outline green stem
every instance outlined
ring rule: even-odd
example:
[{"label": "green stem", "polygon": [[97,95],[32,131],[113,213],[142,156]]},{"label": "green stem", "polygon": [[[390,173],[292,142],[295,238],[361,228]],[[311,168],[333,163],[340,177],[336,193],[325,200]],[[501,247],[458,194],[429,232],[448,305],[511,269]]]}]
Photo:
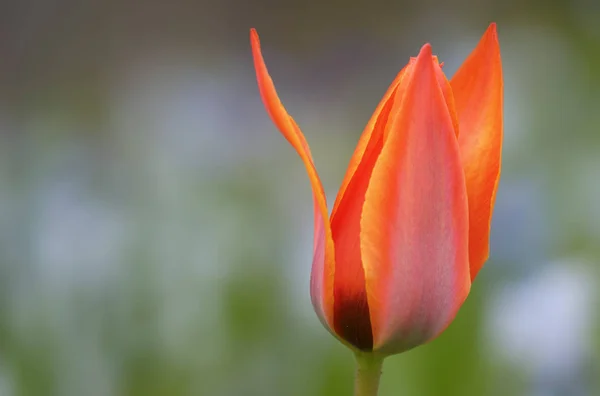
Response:
[{"label": "green stem", "polygon": [[355,396],[377,396],[378,391],[382,365],[383,361],[383,357],[370,353],[359,353],[361,352],[355,354],[357,365],[355,383]]}]

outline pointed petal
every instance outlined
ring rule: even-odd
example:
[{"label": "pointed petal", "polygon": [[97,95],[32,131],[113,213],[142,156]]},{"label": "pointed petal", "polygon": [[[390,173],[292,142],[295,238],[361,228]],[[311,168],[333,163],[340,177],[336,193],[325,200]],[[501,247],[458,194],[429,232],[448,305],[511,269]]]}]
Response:
[{"label": "pointed petal", "polygon": [[381,118],[387,117],[384,110],[386,105],[393,97],[396,89],[402,80],[405,73],[409,67],[417,58],[411,58],[408,65],[403,68],[398,74],[384,95],[364,130],[359,140],[356,148],[351,158],[344,178],[335,201],[331,216],[332,222],[338,210],[340,204],[345,195],[346,190],[350,182],[358,168],[367,148],[377,124]]},{"label": "pointed petal", "polygon": [[393,110],[385,132],[383,147],[373,170],[365,198],[361,222],[361,247],[374,340],[374,349],[386,353],[398,353],[434,338],[451,322],[467,295],[470,287],[468,256],[468,210],[465,183],[451,113],[438,81],[439,65],[431,59],[431,46],[424,45],[412,70],[398,89]]},{"label": "pointed petal", "polygon": [[503,83],[500,50],[495,24],[491,24],[477,46],[452,78],[451,82],[460,129],[459,144],[466,180],[469,205],[470,227],[470,265],[471,277],[473,280],[489,256],[489,239],[492,215],[496,192],[500,176],[503,126]]},{"label": "pointed petal", "polygon": [[[339,209],[344,200],[353,201],[357,192],[348,191],[352,180],[356,176],[360,178],[357,174],[361,170],[366,170],[370,174],[373,162],[370,167],[360,163],[368,161],[369,152],[368,148],[374,147],[379,138],[378,131],[383,131],[388,118],[391,104],[393,103],[396,92],[406,74],[412,67],[417,59],[411,57],[408,64],[400,71],[384,95],[364,130],[349,163],[348,167],[334,204],[331,217],[332,227]],[[450,105],[452,120],[456,132],[458,135],[458,121],[456,113],[454,109],[454,100],[451,86],[445,75],[441,69],[443,63],[439,63],[437,56],[432,56],[433,61],[440,66],[436,71],[437,78],[446,100]],[[375,157],[379,156],[379,151],[376,152]],[[358,192],[359,197],[365,194]]]},{"label": "pointed petal", "polygon": [[386,95],[387,100],[382,108],[378,109],[376,122],[362,137],[368,136],[368,141],[361,156],[357,160],[356,167],[352,176],[347,182],[345,194],[339,202],[338,211],[332,216],[331,224],[336,254],[336,266],[334,280],[334,325],[337,333],[350,343],[360,350],[372,350],[373,340],[365,283],[365,277],[361,259],[360,244],[360,219],[366,191],[373,168],[383,146],[383,135],[394,100],[394,89],[391,95]]},{"label": "pointed petal", "polygon": [[[361,350],[372,350],[373,338],[366,292],[365,279],[360,250],[360,220],[366,192],[373,168],[383,146],[383,134],[399,88],[403,79],[415,63],[416,58],[411,58],[408,65],[401,70],[385,94],[366,127],[351,160],[332,213],[331,224],[336,254],[336,265],[334,281],[334,325],[337,333],[352,345]],[[451,97],[452,93],[449,83],[440,68],[439,73],[444,83],[444,92]],[[433,57],[434,62],[438,62],[437,57]]]},{"label": "pointed petal", "polygon": [[306,168],[313,192],[315,211],[315,231],[313,264],[311,274],[311,296],[313,305],[317,314],[324,325],[331,330],[333,329],[333,303],[334,249],[329,220],[325,194],[319,178],[307,143],[299,127],[286,111],[277,94],[261,53],[259,38],[255,30],[251,28],[251,45],[259,90],[268,113],[279,130],[298,153]]},{"label": "pointed petal", "polygon": [[[337,196],[331,216],[331,223],[336,255],[336,267],[334,281],[334,325],[337,333],[352,345],[361,350],[371,350],[373,346],[373,337],[366,291],[365,279],[360,250],[360,220],[366,192],[373,168],[383,146],[383,134],[396,97],[398,88],[407,73],[412,67],[417,58],[411,58],[408,65],[401,70],[390,86],[373,114],[360,138]],[[447,92],[452,93],[448,83]],[[437,57],[432,58],[437,62]]]}]

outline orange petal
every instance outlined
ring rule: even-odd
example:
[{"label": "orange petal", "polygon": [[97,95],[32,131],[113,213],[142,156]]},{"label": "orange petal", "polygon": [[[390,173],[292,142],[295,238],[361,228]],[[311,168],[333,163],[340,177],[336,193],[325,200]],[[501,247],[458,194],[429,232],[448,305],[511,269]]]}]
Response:
[{"label": "orange petal", "polygon": [[[383,146],[383,136],[396,96],[396,92],[408,70],[412,67],[417,58],[411,58],[408,65],[402,69],[386,92],[362,134],[351,160],[332,213],[331,224],[336,254],[336,264],[334,282],[334,326],[337,334],[359,350],[372,350],[373,338],[365,285],[365,279],[360,250],[360,220],[366,192],[373,168]],[[453,92],[441,69],[439,73],[444,83],[445,92],[451,97]],[[437,57],[433,57],[434,61],[438,62]]]},{"label": "orange petal", "polygon": [[385,133],[383,147],[375,165],[366,194],[361,222],[361,250],[374,338],[374,349],[386,353],[397,353],[428,341],[437,335],[451,322],[470,290],[468,254],[468,207],[464,177],[451,112],[438,81],[439,65],[431,58],[431,46],[424,45],[415,63],[398,88],[391,115]]},{"label": "orange petal", "polygon": [[[355,174],[362,160],[368,145],[372,138],[373,131],[377,128],[377,124],[383,118],[387,117],[384,110],[386,104],[393,100],[396,91],[407,71],[414,63],[417,59],[411,57],[408,64],[398,74],[391,84],[381,100],[359,139],[357,146],[351,158],[345,175],[335,201],[331,216],[332,224],[342,201],[345,197],[347,188]],[[458,123],[454,109],[454,101],[451,87],[444,74],[441,70],[443,63],[439,63],[438,56],[432,56],[433,61],[439,64],[438,80],[443,91],[445,99],[452,104],[452,111],[453,123],[456,128],[458,134]]]},{"label": "orange petal", "polygon": [[471,278],[474,279],[489,256],[489,240],[491,221],[496,192],[500,176],[503,126],[503,83],[500,50],[496,29],[496,25],[492,23],[473,52],[468,57],[451,80],[451,84],[460,127],[459,144],[466,181],[469,205],[470,231],[469,241]]},{"label": "orange petal", "polygon": [[394,103],[394,89],[391,95],[386,95],[387,101],[377,112],[377,119],[371,130],[367,130],[363,137],[368,136],[368,143],[364,149],[361,158],[356,158],[357,163],[352,176],[347,182],[345,194],[339,202],[338,210],[331,220],[332,233],[336,252],[336,264],[334,282],[334,324],[336,332],[343,338],[360,350],[372,350],[373,340],[369,309],[367,300],[364,271],[362,264],[360,248],[360,219],[366,192],[373,168],[383,146],[383,138],[384,130]]},{"label": "orange petal", "polygon": [[280,131],[297,152],[305,165],[313,192],[315,211],[315,226],[314,255],[311,276],[311,298],[316,312],[323,324],[332,332],[333,326],[333,290],[334,268],[334,248],[330,224],[328,218],[327,202],[323,188],[313,162],[309,147],[300,129],[281,103],[265,64],[261,52],[259,38],[255,30],[251,28],[251,45],[259,90],[268,113],[273,121]]},{"label": "orange petal", "polygon": [[376,127],[376,124],[381,117],[385,106],[393,96],[394,92],[401,81],[407,69],[417,58],[411,58],[409,64],[400,71],[384,95],[364,130],[359,140],[356,148],[351,158],[344,178],[335,201],[331,216],[332,222],[345,195],[346,190],[360,163],[371,138],[372,133]]}]

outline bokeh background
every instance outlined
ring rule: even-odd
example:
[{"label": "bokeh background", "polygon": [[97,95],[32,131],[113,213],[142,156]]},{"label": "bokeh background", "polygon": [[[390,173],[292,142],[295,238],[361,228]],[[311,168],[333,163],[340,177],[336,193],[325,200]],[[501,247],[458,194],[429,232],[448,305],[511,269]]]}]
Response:
[{"label": "bokeh background", "polygon": [[26,396],[351,395],[354,364],[351,354],[322,328],[311,308],[308,290],[312,245],[312,202],[309,184],[300,160],[272,125],[258,96],[249,48],[248,29],[255,26],[261,35],[265,57],[282,99],[305,132],[331,202],[334,197],[359,134],[393,77],[422,44],[430,41],[451,76],[492,21],[498,22],[505,76],[505,137],[502,178],[494,217],[490,260],[473,287],[472,294],[447,332],[430,344],[385,361],[381,396],[495,395],[575,396],[600,394],[598,296],[600,241],[600,3],[593,0],[372,1],[264,0],[145,0],[1,0],[0,5],[0,396]]}]

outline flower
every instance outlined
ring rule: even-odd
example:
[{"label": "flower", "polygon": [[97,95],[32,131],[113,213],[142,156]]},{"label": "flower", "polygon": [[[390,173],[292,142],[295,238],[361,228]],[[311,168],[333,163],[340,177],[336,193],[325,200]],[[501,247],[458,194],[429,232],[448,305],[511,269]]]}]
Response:
[{"label": "flower", "polygon": [[251,43],[259,90],[267,110],[276,126],[297,152],[305,165],[313,191],[315,214],[315,235],[310,289],[314,308],[323,325],[340,340],[355,351],[375,352],[384,355],[399,353],[434,339],[451,323],[470,291],[471,283],[489,256],[489,239],[491,219],[500,173],[502,136],[503,88],[500,51],[495,24],[491,24],[475,49],[467,58],[451,80],[447,80],[429,44],[424,45],[416,58],[411,58],[392,83],[364,130],[349,164],[330,217],[323,188],[317,173],[309,147],[299,127],[282,105],[264,63],[256,30],[251,29]]}]

